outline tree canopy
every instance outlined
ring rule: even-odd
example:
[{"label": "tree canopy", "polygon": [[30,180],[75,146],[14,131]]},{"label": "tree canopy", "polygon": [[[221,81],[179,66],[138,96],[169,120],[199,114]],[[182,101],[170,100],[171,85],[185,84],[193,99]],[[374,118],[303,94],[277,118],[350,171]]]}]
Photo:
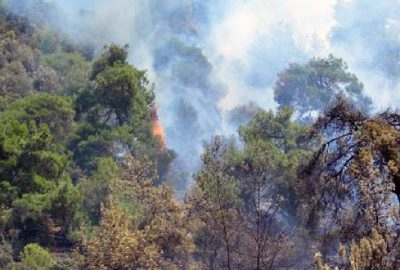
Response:
[{"label": "tree canopy", "polygon": [[313,113],[323,112],[325,109],[333,104],[337,95],[342,95],[346,97],[350,103],[365,112],[369,112],[372,102],[363,92],[363,85],[354,74],[349,72],[347,65],[343,59],[337,58],[330,54],[327,58],[314,58],[304,64],[290,64],[289,67],[279,74],[274,89],[274,98],[280,107],[288,106],[294,109],[298,114],[299,119],[310,116]]}]

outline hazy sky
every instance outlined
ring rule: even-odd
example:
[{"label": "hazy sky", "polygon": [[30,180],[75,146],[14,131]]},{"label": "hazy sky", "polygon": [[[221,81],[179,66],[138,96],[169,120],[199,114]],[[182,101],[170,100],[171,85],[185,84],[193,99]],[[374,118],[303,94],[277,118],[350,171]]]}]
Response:
[{"label": "hazy sky", "polygon": [[54,2],[63,6],[63,7],[78,8],[87,8],[93,5],[96,1],[97,0],[46,0],[49,2]]}]

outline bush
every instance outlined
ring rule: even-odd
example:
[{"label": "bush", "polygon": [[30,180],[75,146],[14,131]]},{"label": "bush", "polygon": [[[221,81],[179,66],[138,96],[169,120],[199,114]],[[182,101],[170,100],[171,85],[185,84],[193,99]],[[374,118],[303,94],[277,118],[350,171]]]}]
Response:
[{"label": "bush", "polygon": [[48,270],[55,266],[55,261],[51,255],[48,251],[37,244],[29,244],[25,246],[23,251],[21,255],[22,262],[28,266],[36,270]]},{"label": "bush", "polygon": [[12,252],[12,248],[10,244],[6,243],[2,243],[0,246],[0,269],[8,269],[6,268],[13,264]]}]

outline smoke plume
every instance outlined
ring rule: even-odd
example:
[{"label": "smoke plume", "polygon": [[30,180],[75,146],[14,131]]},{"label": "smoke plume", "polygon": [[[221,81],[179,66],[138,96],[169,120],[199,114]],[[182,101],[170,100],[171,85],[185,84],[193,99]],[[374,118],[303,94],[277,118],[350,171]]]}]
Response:
[{"label": "smoke plume", "polygon": [[[227,112],[235,107],[251,103],[264,109],[275,109],[276,105],[273,98],[273,85],[279,72],[292,62],[304,62],[314,56],[325,56],[332,53],[348,62],[350,71],[355,73],[364,82],[367,95],[373,99],[375,109],[380,110],[388,106],[397,107],[400,101],[399,81],[400,69],[400,3],[396,0],[371,1],[367,0],[304,0],[300,1],[282,0],[231,0],[173,0],[169,1],[153,0],[142,1],[136,0],[46,0],[53,4],[54,16],[45,16],[49,23],[73,39],[85,41],[90,40],[100,52],[103,45],[108,43],[129,44],[130,62],[139,68],[147,70],[151,81],[155,82],[159,119],[166,128],[166,145],[178,153],[177,163],[189,175],[198,169],[203,142],[209,140],[212,135],[233,133],[237,127],[228,120]],[[26,8],[26,3],[34,4],[34,0],[10,1],[18,12],[24,12],[31,16],[38,16]]]}]

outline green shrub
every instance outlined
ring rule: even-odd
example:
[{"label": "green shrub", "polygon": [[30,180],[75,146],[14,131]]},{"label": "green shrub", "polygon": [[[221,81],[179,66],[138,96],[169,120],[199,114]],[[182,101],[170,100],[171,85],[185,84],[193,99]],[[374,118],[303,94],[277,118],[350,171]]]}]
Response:
[{"label": "green shrub", "polygon": [[48,251],[37,244],[29,244],[25,246],[23,251],[21,255],[22,262],[26,265],[36,270],[48,270],[55,266],[55,261],[52,256]]}]

